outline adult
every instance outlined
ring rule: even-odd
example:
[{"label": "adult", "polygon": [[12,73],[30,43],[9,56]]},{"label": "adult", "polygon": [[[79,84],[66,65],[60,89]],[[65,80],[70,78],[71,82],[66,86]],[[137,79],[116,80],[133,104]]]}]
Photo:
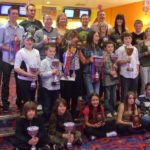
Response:
[{"label": "adult", "polygon": [[[1,66],[3,76],[2,79],[2,87],[1,94],[3,106],[3,110],[6,111],[8,111],[9,107],[9,103],[10,104],[8,100],[9,94],[9,84],[12,68],[13,70],[15,55],[17,50],[19,50],[21,45],[22,39],[23,33],[24,35],[24,28],[17,24],[18,14],[19,11],[17,7],[13,6],[9,8],[8,13],[8,17],[9,17],[8,21],[6,25],[1,27],[0,30],[1,35],[0,38],[0,45],[2,50],[2,54],[3,56],[1,61],[0,61],[2,68]],[[16,78],[16,84],[17,99],[16,103],[19,108],[18,98],[20,98],[19,94],[18,83]],[[16,77],[16,73],[15,76]]]},{"label": "adult", "polygon": [[42,28],[43,27],[41,22],[39,20],[35,19],[36,9],[35,5],[33,4],[28,4],[26,7],[26,11],[27,19],[21,22],[20,25],[24,27],[25,31],[28,32],[32,33],[33,36],[35,32],[35,31]]}]

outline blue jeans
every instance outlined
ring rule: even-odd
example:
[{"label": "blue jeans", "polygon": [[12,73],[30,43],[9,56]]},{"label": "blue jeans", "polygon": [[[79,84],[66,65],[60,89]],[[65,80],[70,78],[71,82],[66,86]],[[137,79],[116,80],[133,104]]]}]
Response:
[{"label": "blue jeans", "polygon": [[89,98],[90,95],[95,92],[95,93],[99,94],[100,82],[94,82],[96,83],[92,82],[92,76],[89,74],[85,74],[83,75],[86,88],[86,90],[88,98]]},{"label": "blue jeans", "polygon": [[116,100],[116,85],[113,85],[109,86],[105,86],[105,102],[104,100],[105,108],[107,113],[111,113],[115,112]]},{"label": "blue jeans", "polygon": [[149,114],[145,114],[147,115],[142,116],[141,121],[143,127],[148,128],[150,127],[150,115]]}]

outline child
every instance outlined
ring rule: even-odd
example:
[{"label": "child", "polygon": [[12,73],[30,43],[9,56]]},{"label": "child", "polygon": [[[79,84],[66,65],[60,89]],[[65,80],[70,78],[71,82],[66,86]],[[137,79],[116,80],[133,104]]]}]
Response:
[{"label": "child", "polygon": [[60,150],[63,146],[64,148],[64,146],[67,141],[75,142],[79,141],[81,136],[80,132],[76,131],[72,131],[75,133],[67,134],[65,130],[64,123],[68,122],[72,122],[72,118],[70,113],[67,110],[67,104],[65,100],[61,98],[57,100],[52,114],[50,118],[49,131],[49,136],[50,140],[52,143],[58,145],[56,146],[60,148]]},{"label": "child", "polygon": [[[18,74],[18,82],[19,86],[20,94],[22,98],[23,102],[24,103],[31,100],[33,101],[35,100],[36,84],[38,73],[38,69],[40,66],[40,58],[39,51],[33,48],[32,48],[34,40],[32,34],[28,32],[26,32],[23,37],[24,39],[24,48],[20,49],[17,53],[15,60],[14,68],[15,70]],[[22,108],[22,105],[21,106]]]},{"label": "child", "polygon": [[130,91],[137,92],[138,84],[139,65],[139,60],[137,48],[131,45],[132,39],[132,35],[129,33],[125,32],[124,34],[123,32],[122,39],[124,44],[116,50],[116,53],[118,57],[117,63],[119,64],[120,68],[120,73],[121,91],[121,100],[124,101],[128,91]]},{"label": "child", "polygon": [[46,58],[41,62],[40,73],[42,84],[42,90],[43,100],[42,105],[45,118],[47,120],[49,119],[52,108],[55,102],[59,95],[60,87],[60,81],[61,67],[60,63],[58,59],[55,59],[56,49],[55,45],[47,45],[46,47],[45,45],[45,50]]},{"label": "child", "polygon": [[[15,145],[18,149],[19,150],[27,150],[31,149],[32,144],[38,148],[42,148],[42,150],[50,150],[50,147],[47,145],[48,143],[46,135],[46,132],[44,127],[42,123],[38,117],[37,114],[37,107],[35,103],[31,101],[29,101],[25,103],[23,107],[23,116],[17,121],[15,133]],[[31,126],[35,126],[39,127],[39,129],[38,133],[35,137],[31,137],[26,129]]]},{"label": "child", "polygon": [[114,43],[110,41],[109,41],[105,43],[104,48],[105,49],[104,54],[105,61],[104,62],[104,77],[103,84],[105,91],[105,99],[104,104],[105,102],[105,107],[107,115],[107,117],[112,117],[112,114],[116,115],[115,107],[116,105],[116,87],[118,82],[118,78],[117,71],[116,72],[117,67],[115,63],[116,63],[117,59],[117,56],[115,61],[115,56],[114,58],[112,57],[116,55],[113,54],[114,48]]},{"label": "child", "polygon": [[83,111],[85,122],[85,133],[89,139],[90,138],[93,136],[97,138],[101,138],[106,136],[106,133],[113,130],[114,128],[112,123],[110,126],[108,122],[105,122],[105,115],[104,108],[100,103],[99,95],[95,93],[91,94],[89,101],[89,105],[87,105]]},{"label": "child", "polygon": [[138,128],[141,127],[140,119],[140,117],[138,122],[137,120],[137,124],[135,123],[134,122],[134,118],[132,117],[137,116],[137,118],[139,114],[138,112],[137,105],[135,103],[136,97],[135,93],[131,92],[128,92],[124,103],[120,103],[119,107],[118,108],[117,125],[118,133],[121,134],[135,133]]}]

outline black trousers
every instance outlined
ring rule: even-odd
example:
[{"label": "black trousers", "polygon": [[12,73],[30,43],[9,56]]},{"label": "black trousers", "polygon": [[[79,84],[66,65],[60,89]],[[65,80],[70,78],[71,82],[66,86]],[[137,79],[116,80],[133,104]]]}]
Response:
[{"label": "black trousers", "polygon": [[2,86],[1,95],[2,99],[1,97],[3,106],[4,109],[8,109],[9,107],[8,96],[9,98],[9,84],[10,80],[11,72],[13,68],[13,65],[11,65],[3,61],[0,61],[1,65],[1,71],[3,75],[2,78]]}]

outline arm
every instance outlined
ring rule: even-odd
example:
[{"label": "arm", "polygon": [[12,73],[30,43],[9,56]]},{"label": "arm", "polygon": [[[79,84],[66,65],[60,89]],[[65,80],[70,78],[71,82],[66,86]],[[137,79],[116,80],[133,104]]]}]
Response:
[{"label": "arm", "polygon": [[132,122],[123,121],[124,105],[122,102],[119,106],[118,110],[117,123],[120,124],[125,125],[132,126]]},{"label": "arm", "polygon": [[81,50],[78,50],[80,59],[83,65],[84,64],[85,65],[90,63],[90,59],[86,59]]}]

